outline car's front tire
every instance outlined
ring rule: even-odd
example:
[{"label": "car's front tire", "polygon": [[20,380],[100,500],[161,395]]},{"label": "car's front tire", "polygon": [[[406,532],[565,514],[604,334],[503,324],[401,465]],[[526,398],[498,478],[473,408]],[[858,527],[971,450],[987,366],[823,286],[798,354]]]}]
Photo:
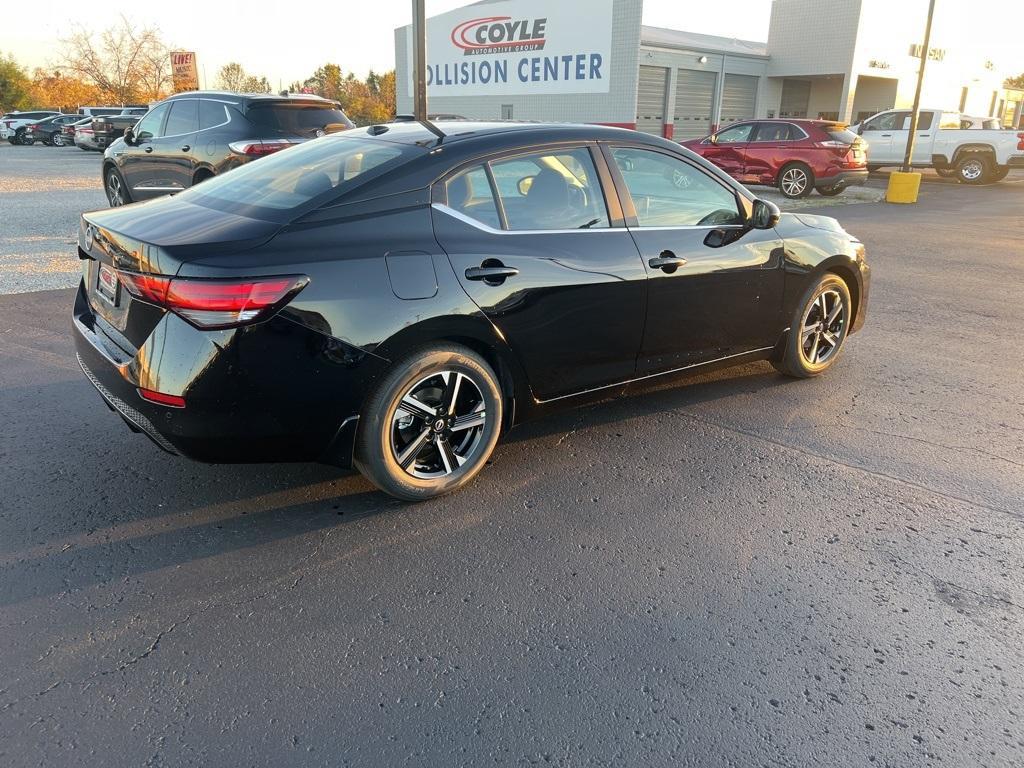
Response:
[{"label": "car's front tire", "polygon": [[818,376],[832,366],[839,355],[850,325],[852,304],[848,287],[845,281],[835,274],[828,273],[806,291],[794,314],[780,359],[773,361],[773,365],[783,374],[798,378],[806,378]]},{"label": "car's front tire", "polygon": [[808,195],[814,187],[814,175],[810,167],[802,163],[790,163],[780,170],[778,180],[778,188],[783,195],[790,199],[802,198]]},{"label": "car's front tire", "polygon": [[375,485],[388,494],[407,501],[422,501],[452,492],[470,482],[487,462],[498,440],[503,416],[503,399],[496,374],[484,359],[471,350],[460,345],[446,344],[421,349],[396,363],[369,396],[361,414],[355,449],[355,466]]},{"label": "car's front tire", "polygon": [[63,136],[59,133],[55,133],[52,137],[51,142],[53,146],[60,147],[64,147],[66,143]]}]

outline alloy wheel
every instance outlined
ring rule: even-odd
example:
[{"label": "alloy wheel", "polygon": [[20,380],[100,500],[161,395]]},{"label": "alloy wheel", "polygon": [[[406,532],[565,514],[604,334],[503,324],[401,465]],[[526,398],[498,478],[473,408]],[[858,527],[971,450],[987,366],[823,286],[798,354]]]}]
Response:
[{"label": "alloy wheel", "polygon": [[814,299],[804,312],[801,328],[800,350],[803,358],[810,365],[821,365],[829,361],[837,352],[841,343],[846,322],[846,309],[840,293],[835,290],[825,290]]},{"label": "alloy wheel", "polygon": [[111,170],[107,175],[106,191],[109,203],[111,207],[119,207],[124,205],[124,197],[122,183],[118,174]]},{"label": "alloy wheel", "polygon": [[981,160],[969,160],[961,166],[961,175],[965,180],[972,181],[979,179],[984,174],[985,167]]},{"label": "alloy wheel", "polygon": [[420,479],[435,479],[450,475],[472,459],[482,442],[486,420],[485,402],[480,388],[469,375],[454,369],[431,374],[415,382],[399,400],[391,416],[390,431],[390,446],[394,459],[405,472]]},{"label": "alloy wheel", "polygon": [[782,190],[787,196],[794,197],[800,196],[806,189],[808,185],[808,178],[806,172],[799,168],[789,168],[783,175],[781,181]]},{"label": "alloy wheel", "polygon": [[57,147],[61,147],[65,146],[65,142],[63,137],[59,132],[54,134],[51,140],[53,145]]}]

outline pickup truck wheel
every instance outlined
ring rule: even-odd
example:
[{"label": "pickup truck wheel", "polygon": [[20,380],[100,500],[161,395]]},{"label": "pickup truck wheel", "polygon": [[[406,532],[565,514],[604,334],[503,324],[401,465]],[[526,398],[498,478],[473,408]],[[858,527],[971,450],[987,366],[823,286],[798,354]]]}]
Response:
[{"label": "pickup truck wheel", "polygon": [[1010,167],[1006,165],[997,165],[990,175],[990,182],[996,182],[1001,181],[1006,178],[1010,170]]},{"label": "pickup truck wheel", "polygon": [[802,163],[790,163],[782,168],[778,177],[778,186],[782,194],[789,199],[795,199],[807,196],[814,187],[814,174],[808,166]]},{"label": "pickup truck wheel", "polygon": [[988,158],[979,154],[969,154],[960,160],[957,165],[956,171],[956,175],[959,181],[968,184],[981,184],[986,182],[990,173],[990,164]]}]

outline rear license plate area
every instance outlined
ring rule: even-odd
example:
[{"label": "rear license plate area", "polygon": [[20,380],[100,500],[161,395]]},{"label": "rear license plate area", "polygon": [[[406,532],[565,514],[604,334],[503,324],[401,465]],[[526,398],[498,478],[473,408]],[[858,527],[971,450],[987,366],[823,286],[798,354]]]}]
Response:
[{"label": "rear license plate area", "polygon": [[119,281],[115,270],[105,264],[100,264],[97,272],[96,291],[97,296],[111,306],[116,306],[118,301],[119,287]]}]

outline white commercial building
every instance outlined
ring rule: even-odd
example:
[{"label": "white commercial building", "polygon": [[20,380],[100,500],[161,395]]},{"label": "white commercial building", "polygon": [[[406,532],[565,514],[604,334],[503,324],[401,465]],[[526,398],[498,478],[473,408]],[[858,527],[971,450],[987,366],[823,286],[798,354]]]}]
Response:
[{"label": "white commercial building", "polygon": [[[703,136],[718,126],[753,117],[811,117],[854,122],[884,109],[911,105],[928,0],[774,0],[767,42],[754,42],[646,26],[641,21],[644,0],[485,0],[429,19],[427,23],[427,72],[429,111],[472,118],[586,122],[619,125],[678,139]],[[987,55],[976,35],[965,35],[955,14],[938,15],[930,48],[923,105],[1019,122],[1021,104],[1001,87],[1011,68]],[[413,91],[411,26],[395,31],[398,113],[411,113]],[[685,20],[685,3],[680,3],[680,20]]]}]

